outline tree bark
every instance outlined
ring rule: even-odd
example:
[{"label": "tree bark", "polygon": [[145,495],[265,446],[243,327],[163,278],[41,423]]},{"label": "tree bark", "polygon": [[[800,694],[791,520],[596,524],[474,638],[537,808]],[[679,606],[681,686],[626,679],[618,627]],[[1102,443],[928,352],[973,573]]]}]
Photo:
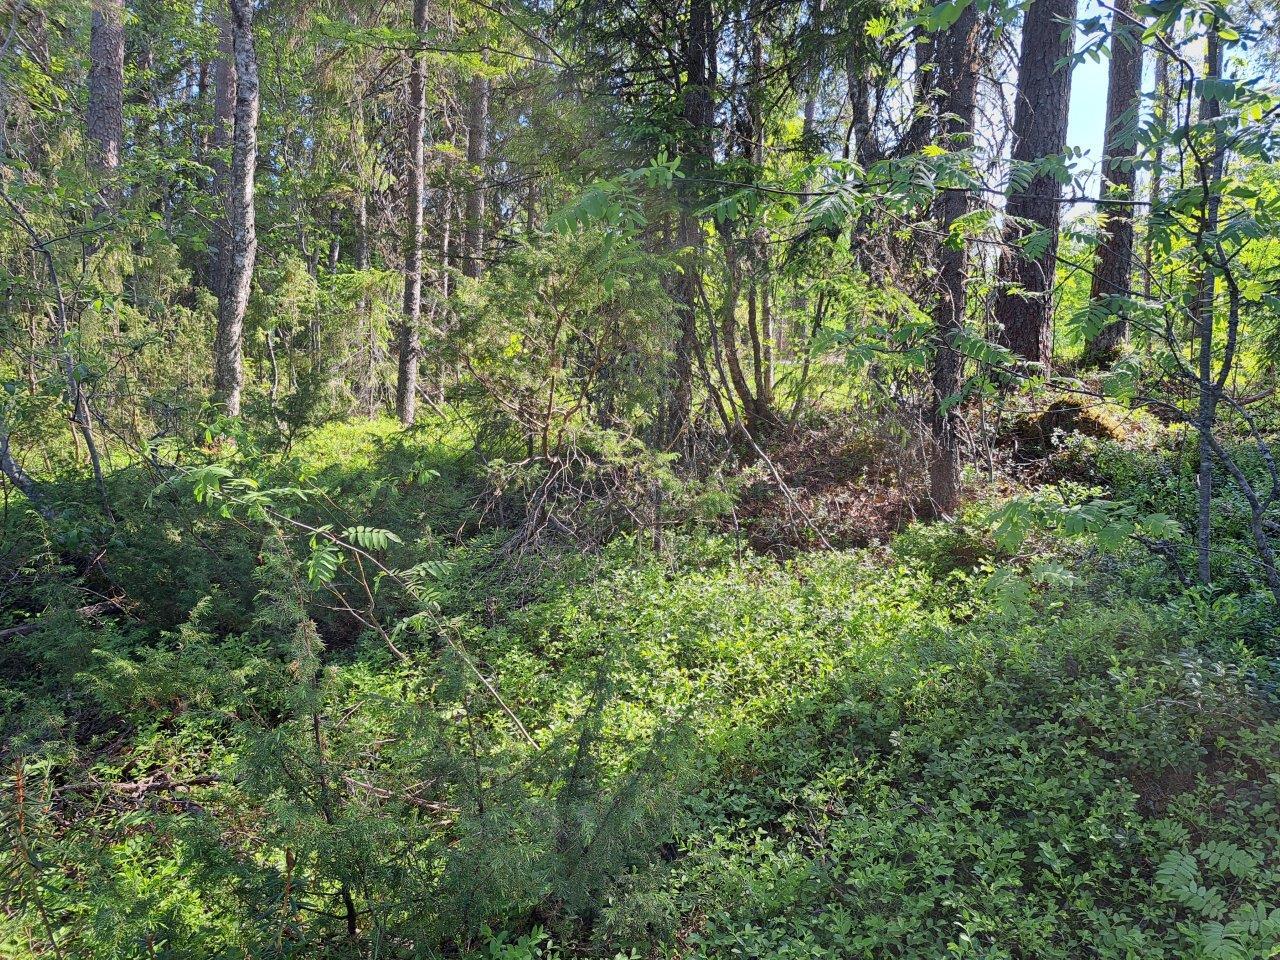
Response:
[{"label": "tree bark", "polygon": [[[852,155],[865,170],[880,157],[880,148],[875,139],[874,120],[875,79],[869,66],[872,56],[862,43],[851,45],[846,54],[845,70],[851,113],[851,124],[850,129],[853,139]],[[859,20],[861,14],[851,12],[851,21]],[[858,28],[851,23],[852,30]]]},{"label": "tree bark", "polygon": [[[1216,234],[1218,225],[1220,197],[1212,188],[1222,178],[1226,151],[1215,135],[1210,144],[1210,155],[1202,160],[1197,173],[1203,192],[1200,230],[1197,238],[1202,264],[1196,308],[1196,321],[1198,328],[1198,391],[1197,428],[1199,443],[1197,534],[1197,571],[1200,582],[1207,587],[1211,582],[1211,514],[1213,481],[1214,437],[1219,386],[1213,377],[1214,321]],[[1204,68],[1206,79],[1216,79],[1222,76],[1223,49],[1216,22],[1210,27]],[[1221,115],[1221,105],[1215,97],[1202,95],[1199,106],[1200,124],[1210,123]]]},{"label": "tree bark", "polygon": [[[758,230],[746,239],[747,255],[751,273],[748,289],[748,334],[752,352],[753,378],[755,385],[755,413],[747,419],[752,432],[769,426],[774,422],[773,409],[774,370],[772,317],[769,300],[771,267],[765,235]],[[764,102],[766,97],[763,37],[758,26],[751,29],[751,78],[748,93],[749,159],[755,170],[754,176],[759,177],[764,168],[766,139],[764,120]]]},{"label": "tree bark", "polygon": [[37,484],[13,456],[10,447],[10,438],[7,425],[0,419],[0,471],[27,499],[35,510],[47,523],[52,524],[58,519],[58,515]]},{"label": "tree bark", "polygon": [[[426,116],[425,58],[420,50],[415,50],[411,61],[409,91],[409,121],[407,133],[408,175],[406,206],[407,227],[404,244],[404,287],[402,319],[397,339],[398,351],[398,371],[396,397],[397,414],[402,424],[409,426],[415,422],[419,363],[421,351],[420,335],[425,173],[425,152],[424,147]],[[427,25],[428,9],[427,0],[414,0],[413,25],[417,41],[421,44]]]},{"label": "tree bark", "polygon": [[471,278],[479,278],[483,269],[483,250],[484,238],[483,221],[485,209],[485,163],[487,158],[490,85],[488,77],[477,75],[471,79],[467,142],[468,177],[465,204],[465,229],[463,274]]},{"label": "tree bark", "polygon": [[230,0],[236,82],[232,156],[227,203],[229,234],[227,248],[220,252],[224,285],[219,294],[218,328],[215,343],[215,394],[228,416],[239,416],[244,382],[243,359],[243,327],[256,258],[255,183],[259,105],[258,67],[252,29],[255,0]]},{"label": "tree bark", "polygon": [[[1155,75],[1155,94],[1154,115],[1162,123],[1167,122],[1170,108],[1170,96],[1168,70],[1169,58],[1162,49],[1156,52]],[[1149,210],[1153,211],[1163,198],[1163,177],[1164,151],[1162,147],[1156,146],[1155,162],[1150,177],[1148,192]],[[1144,264],[1143,291],[1144,297],[1150,298],[1153,290],[1154,242],[1152,231],[1147,230],[1144,247]]]},{"label": "tree bark", "polygon": [[[689,180],[708,173],[714,159],[710,134],[715,121],[714,102],[718,45],[711,0],[692,0],[688,25],[688,38],[684,48],[685,81],[681,91],[683,113],[687,131],[681,147],[687,179],[682,182],[677,243],[690,259],[696,258],[702,249],[702,225],[694,211],[697,205],[697,194]],[[687,263],[675,287],[677,335],[663,420],[664,433],[668,445],[674,445],[685,432],[692,412],[693,367],[697,350],[696,307],[699,285],[699,271],[696,263]]]},{"label": "tree bark", "polygon": [[87,134],[92,146],[90,167],[98,180],[98,197],[94,204],[94,219],[117,208],[120,196],[119,173],[123,135],[124,58],[123,0],[93,0],[91,19],[90,62],[88,82]]},{"label": "tree bark", "polygon": [[368,202],[366,190],[361,185],[357,190],[355,213],[356,252],[356,268],[360,275],[361,290],[357,308],[360,321],[364,326],[364,347],[363,368],[358,376],[358,387],[359,399],[366,417],[373,419],[376,407],[377,383],[376,367],[377,353],[377,340],[367,273],[370,268],[370,258],[368,228]]},{"label": "tree bark", "polygon": [[[1143,60],[1142,23],[1132,15],[1133,0],[1115,0],[1109,68],[1106,126],[1104,135],[1102,196],[1128,202],[1134,200],[1135,172],[1133,166],[1140,109]],[[1104,203],[1098,206],[1104,217],[1100,230],[1090,297],[1093,301],[1129,294],[1133,260],[1134,227],[1131,204],[1127,203]],[[1099,366],[1113,362],[1129,340],[1129,320],[1122,312],[1118,318],[1104,326],[1088,345],[1085,356],[1086,365]]]},{"label": "tree bark", "polygon": [[723,364],[728,374],[729,383],[743,410],[743,425],[748,433],[752,432],[757,416],[757,397],[753,394],[742,366],[739,354],[739,337],[737,311],[741,293],[741,266],[736,245],[732,236],[732,227],[727,223],[718,224],[724,250],[726,267],[724,286],[724,300],[721,310]]},{"label": "tree bark", "polygon": [[807,16],[809,29],[815,38],[815,51],[812,57],[813,62],[804,72],[801,83],[803,102],[802,140],[805,150],[811,153],[815,152],[817,100],[821,84],[825,44],[822,35],[822,24],[824,9],[824,0],[809,0]]},{"label": "tree bark", "polygon": [[927,143],[934,129],[934,111],[930,109],[936,85],[935,71],[927,68],[934,62],[933,41],[931,35],[921,27],[918,32],[913,45],[914,75],[912,99],[912,119],[894,149],[893,154],[900,157],[918,153]]},{"label": "tree bark", "polygon": [[231,19],[226,9],[217,9],[214,18],[219,30],[218,55],[214,65],[214,110],[211,149],[208,164],[212,171],[212,195],[217,198],[217,214],[213,228],[212,247],[209,269],[210,290],[216,297],[221,298],[225,283],[224,273],[226,252],[230,250],[229,195],[229,163],[235,118],[236,84],[234,37]]},{"label": "tree bark", "polygon": [[[1053,292],[1060,220],[1061,187],[1055,175],[1041,173],[1024,186],[1011,186],[1005,213],[1009,221],[1005,232],[1006,250],[1001,274],[1003,283],[997,297],[995,312],[1002,343],[1022,360],[1039,365],[1047,376],[1051,368],[1053,329]],[[1076,0],[1034,0],[1027,9],[1022,31],[1013,135],[1013,160],[1015,169],[1061,153],[1065,147],[1070,91]],[[1036,257],[1025,256],[1020,244],[1031,234],[1042,234],[1035,243],[1042,248]]]},{"label": "tree bark", "polygon": [[[961,462],[958,429],[959,415],[956,398],[962,386],[963,359],[954,342],[965,326],[966,290],[966,253],[963,246],[955,247],[944,243],[939,253],[938,296],[932,311],[935,328],[931,403],[929,425],[933,447],[930,463],[930,497],[937,516],[951,516],[959,502],[961,487]],[[940,111],[949,148],[963,147],[971,140],[975,118],[980,60],[980,24],[974,5],[970,4],[944,35],[936,40],[937,83],[943,95]],[[970,210],[968,194],[961,190],[942,191],[935,205],[941,233],[948,235],[952,224]]]}]

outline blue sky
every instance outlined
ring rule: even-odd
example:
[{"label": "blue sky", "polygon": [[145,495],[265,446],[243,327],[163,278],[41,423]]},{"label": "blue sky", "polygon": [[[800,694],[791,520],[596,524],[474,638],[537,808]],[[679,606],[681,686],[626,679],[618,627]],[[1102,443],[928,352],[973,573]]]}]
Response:
[{"label": "blue sky", "polygon": [[[1108,61],[1105,57],[1097,61],[1089,57],[1075,66],[1072,78],[1072,88],[1068,122],[1067,145],[1087,151],[1088,155],[1082,166],[1094,169],[1086,191],[1093,194],[1098,188],[1097,170],[1101,161],[1105,128],[1108,79]],[[1111,18],[1110,12],[1099,7],[1096,0],[1084,0],[1080,4],[1079,19],[1101,15],[1109,24]],[[1077,204],[1071,208],[1071,214],[1092,213],[1091,205]],[[1077,48],[1083,47],[1088,38],[1077,32]]]},{"label": "blue sky", "polygon": [[1076,66],[1072,79],[1072,89],[1068,129],[1068,144],[1089,150],[1094,161],[1100,160],[1105,123],[1108,77],[1108,64],[1106,60],[1095,62],[1090,59]]}]

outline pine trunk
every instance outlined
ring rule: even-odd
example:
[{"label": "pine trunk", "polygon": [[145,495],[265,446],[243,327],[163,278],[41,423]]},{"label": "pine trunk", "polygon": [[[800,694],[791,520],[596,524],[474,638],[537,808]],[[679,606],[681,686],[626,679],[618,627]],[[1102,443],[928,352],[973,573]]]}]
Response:
[{"label": "pine trunk", "polygon": [[[1053,328],[1053,294],[1061,210],[1061,186],[1053,174],[1042,174],[1011,188],[1006,208],[1006,252],[1001,273],[1003,284],[997,298],[995,312],[1003,343],[1020,359],[1038,365],[1046,376],[1051,369]],[[1013,160],[1015,169],[1061,153],[1065,147],[1070,93],[1076,0],[1033,0],[1027,10],[1022,31],[1013,135]],[[1021,245],[1034,235],[1035,256],[1027,256]]]},{"label": "pine trunk", "polygon": [[[961,463],[958,428],[959,414],[956,399],[962,387],[963,359],[954,342],[965,326],[966,290],[966,254],[964,248],[943,244],[939,256],[939,293],[932,312],[935,326],[931,408],[929,422],[933,449],[930,461],[930,496],[935,513],[949,517],[958,505],[961,489]],[[971,140],[975,118],[980,60],[980,25],[975,7],[971,3],[944,35],[936,40],[937,85],[944,94],[939,113],[945,118],[945,135],[950,149],[962,148]],[[936,213],[941,234],[948,235],[952,224],[969,211],[969,197],[963,190],[943,191],[938,199]]]},{"label": "pine trunk", "polygon": [[[1142,24],[1132,14],[1132,0],[1117,0],[1114,7],[1104,148],[1102,196],[1112,201],[1099,204],[1104,217],[1100,232],[1091,289],[1091,300],[1127,295],[1130,291],[1134,236],[1133,211],[1135,172],[1133,165],[1140,108],[1143,59]],[[1129,340],[1128,317],[1122,314],[1105,326],[1090,343],[1085,356],[1086,364],[1098,366],[1113,362]]]}]

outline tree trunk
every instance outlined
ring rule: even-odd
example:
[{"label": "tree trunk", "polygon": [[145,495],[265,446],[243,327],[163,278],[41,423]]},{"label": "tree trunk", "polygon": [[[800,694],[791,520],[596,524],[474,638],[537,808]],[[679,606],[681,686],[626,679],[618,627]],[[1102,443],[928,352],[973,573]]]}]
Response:
[{"label": "tree trunk", "polygon": [[900,157],[918,153],[927,144],[934,129],[934,111],[930,108],[937,80],[935,71],[928,68],[934,63],[933,35],[920,26],[913,45],[912,118],[893,150],[893,155]]},{"label": "tree trunk", "polygon": [[31,248],[44,262],[54,294],[52,318],[54,322],[54,340],[67,387],[67,394],[72,410],[70,421],[74,438],[77,434],[84,440],[96,485],[106,516],[114,522],[114,518],[107,495],[101,461],[92,425],[92,417],[79,364],[72,352],[71,323],[56,261],[52,252],[50,242],[42,240],[27,218],[21,207],[6,194],[0,190],[0,199],[12,214],[13,218],[30,240]]},{"label": "tree trunk", "polygon": [[[755,389],[755,411],[749,422],[752,433],[773,423],[773,331],[769,297],[771,266],[769,260],[769,248],[762,234],[756,233],[747,238],[747,255],[751,273],[748,295],[748,333],[751,348]],[[751,44],[752,62],[750,88],[748,93],[749,159],[755,170],[754,176],[759,177],[764,169],[766,135],[764,126],[765,76],[763,41],[759,27],[752,29]]]},{"label": "tree trunk", "polygon": [[[929,421],[933,449],[930,461],[930,498],[938,516],[951,516],[958,505],[960,495],[961,463],[958,430],[959,416],[956,398],[962,386],[963,358],[954,343],[965,324],[966,254],[964,248],[943,244],[939,255],[938,296],[932,312],[935,325],[931,407]],[[950,149],[966,146],[972,136],[976,107],[980,63],[979,22],[975,8],[971,3],[944,35],[936,39],[937,86],[944,92],[939,114],[945,117],[945,133]],[[952,224],[969,210],[969,197],[963,190],[942,191],[936,204],[940,231],[947,236]]]},{"label": "tree trunk", "polygon": [[58,515],[40,488],[13,456],[10,447],[10,438],[7,425],[0,419],[0,471],[28,500],[33,508],[46,522],[52,525],[58,520]]},{"label": "tree trunk", "polygon": [[465,201],[465,229],[463,274],[471,278],[479,278],[483,269],[483,246],[484,240],[483,221],[485,209],[485,162],[487,157],[490,84],[487,77],[477,75],[471,79],[467,140],[468,182]]},{"label": "tree trunk", "polygon": [[[1011,187],[1005,213],[1009,221],[1005,234],[1007,248],[1001,273],[1003,284],[996,301],[995,314],[1003,343],[1024,361],[1038,364],[1046,375],[1051,370],[1053,325],[1052,302],[1060,219],[1061,186],[1052,174],[1041,174],[1023,186]],[[1065,147],[1070,91],[1076,0],[1034,0],[1027,9],[1022,31],[1013,137],[1013,158],[1015,169],[1061,153]],[[1025,257],[1020,245],[1030,234],[1037,234],[1038,256]]]},{"label": "tree trunk", "polygon": [[124,54],[123,0],[93,0],[91,20],[90,63],[88,82],[87,133],[91,144],[90,167],[98,181],[98,196],[94,205],[94,218],[118,207],[120,192],[118,179],[123,133]]},{"label": "tree trunk", "polygon": [[[1162,123],[1167,122],[1170,108],[1170,96],[1168,71],[1169,57],[1162,49],[1156,52],[1155,77],[1155,102],[1153,110],[1155,117]],[[1162,147],[1157,145],[1154,165],[1151,173],[1149,185],[1149,210],[1153,211],[1163,198],[1163,174],[1164,152]],[[1154,250],[1153,231],[1147,229],[1144,247],[1144,262],[1143,293],[1146,298],[1151,298],[1153,287]]]},{"label": "tree trunk", "polygon": [[236,82],[233,141],[227,208],[229,232],[227,249],[220,251],[224,284],[219,294],[218,330],[215,345],[215,395],[229,416],[239,416],[244,381],[243,360],[243,326],[252,280],[257,246],[254,201],[259,105],[258,67],[252,29],[255,0],[230,0]]},{"label": "tree trunk", "polygon": [[[676,243],[692,258],[697,258],[702,246],[701,222],[694,212],[698,198],[689,180],[708,173],[713,161],[711,130],[715,121],[714,98],[718,47],[711,0],[692,0],[688,23],[689,36],[684,50],[685,82],[681,92],[687,133],[681,146],[686,176],[681,188],[681,208]],[[676,314],[678,328],[663,425],[666,442],[672,446],[685,433],[692,411],[693,368],[697,347],[696,308],[699,286],[699,271],[696,263],[686,263],[675,288]]]},{"label": "tree trunk", "polygon": [[[1211,516],[1214,454],[1213,446],[1218,388],[1213,375],[1215,270],[1213,264],[1218,252],[1214,249],[1218,224],[1220,199],[1213,187],[1223,176],[1225,149],[1216,136],[1212,140],[1210,155],[1201,162],[1198,175],[1204,195],[1198,241],[1202,263],[1199,291],[1196,306],[1196,321],[1198,328],[1198,404],[1196,425],[1199,442],[1197,542],[1197,576],[1204,586],[1210,585]],[[1205,79],[1219,79],[1222,74],[1223,51],[1216,21],[1209,30],[1205,63]],[[1200,124],[1210,123],[1220,116],[1221,108],[1219,100],[1202,94],[1199,106]]]},{"label": "tree trunk", "polygon": [[743,424],[749,434],[753,428],[757,417],[757,397],[753,394],[742,366],[739,354],[739,335],[737,319],[737,309],[741,291],[741,267],[735,243],[732,236],[732,227],[727,223],[718,224],[725,256],[726,269],[724,285],[724,301],[721,311],[721,332],[723,360],[732,389],[743,409]]},{"label": "tree trunk", "polygon": [[28,315],[28,345],[26,369],[28,391],[31,396],[35,396],[39,388],[39,369],[41,362],[41,349],[39,343],[39,332],[37,314],[33,304],[29,301],[24,301],[24,308]]},{"label": "tree trunk", "polygon": [[225,283],[224,271],[226,252],[230,250],[229,193],[229,160],[235,119],[236,81],[234,38],[231,18],[226,10],[220,9],[213,15],[219,30],[218,55],[214,67],[214,109],[211,153],[207,162],[213,172],[211,193],[217,200],[217,214],[213,228],[212,247],[209,269],[210,290],[216,297],[221,298]]},{"label": "tree trunk", "polygon": [[[1130,201],[1134,200],[1135,172],[1132,166],[1140,111],[1143,56],[1142,23],[1132,15],[1132,0],[1115,0],[1109,68],[1106,126],[1104,139],[1102,197],[1123,201],[1119,203],[1103,203],[1098,206],[1104,217],[1100,231],[1090,295],[1092,300],[1127,295],[1130,291],[1134,235],[1133,209]],[[1123,313],[1097,334],[1086,350],[1086,365],[1099,366],[1113,362],[1127,342],[1129,335],[1129,319]]]},{"label": "tree trunk", "polygon": [[817,100],[821,85],[825,42],[822,36],[822,22],[824,10],[824,0],[809,0],[808,13],[809,30],[815,37],[815,51],[812,57],[813,62],[804,72],[801,85],[803,97],[802,141],[807,152],[814,153],[815,149]]},{"label": "tree trunk", "polygon": [[[396,397],[397,413],[403,425],[412,425],[416,417],[418,370],[421,351],[420,336],[423,226],[423,201],[425,185],[425,161],[424,146],[426,119],[425,59],[421,51],[415,49],[411,62],[409,92],[409,121],[407,135],[408,158],[408,184],[406,204],[407,227],[404,245],[404,290],[402,320],[398,334],[398,371]],[[416,42],[422,44],[427,24],[427,0],[414,0],[413,17]]]},{"label": "tree trunk", "polygon": [[356,252],[356,268],[360,275],[360,291],[357,309],[365,339],[364,347],[363,368],[358,376],[360,402],[366,416],[372,420],[375,412],[377,341],[367,274],[370,266],[368,227],[368,203],[366,190],[362,186],[357,189],[355,213]]},{"label": "tree trunk", "polygon": [[441,268],[439,272],[439,286],[441,297],[447,298],[453,293],[454,277],[450,270],[457,244],[453,229],[455,201],[455,192],[451,182],[446,181],[440,196],[439,208],[440,235],[438,252]]},{"label": "tree trunk", "polygon": [[[874,133],[874,105],[876,80],[868,62],[875,58],[862,43],[851,45],[846,54],[845,69],[851,113],[850,131],[853,139],[852,156],[865,170],[879,158],[880,152]],[[860,19],[861,14],[854,12],[851,16],[851,29],[857,29],[853,22]]]}]

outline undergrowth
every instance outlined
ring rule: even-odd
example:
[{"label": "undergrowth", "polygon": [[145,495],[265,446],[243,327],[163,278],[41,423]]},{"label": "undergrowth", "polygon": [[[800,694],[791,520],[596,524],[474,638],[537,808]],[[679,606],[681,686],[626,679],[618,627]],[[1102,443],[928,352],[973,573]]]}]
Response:
[{"label": "undergrowth", "polygon": [[431,568],[429,603],[381,583],[372,604],[394,635],[351,620],[334,599],[348,584],[308,575],[310,541],[221,501],[196,503],[189,488],[116,473],[117,522],[110,575],[125,595],[118,616],[76,617],[76,578],[56,544],[13,510],[6,520],[6,556],[14,558],[0,628],[36,626],[4,641],[0,704],[5,744],[0,806],[7,844],[0,953],[22,957],[695,957],[1262,957],[1280,944],[1280,733],[1270,616],[1246,596],[1206,596],[1171,585],[1165,561],[1135,544],[1038,535],[1033,550],[1011,551],[977,511],[957,523],[911,526],[887,546],[771,558],[700,526],[617,539],[599,552],[505,553],[502,532],[478,526],[475,454],[465,438],[429,428],[407,436],[381,425],[326,427],[285,453],[239,448],[221,459],[235,475],[311,491],[292,517],[394,532],[378,554],[391,569]]}]

